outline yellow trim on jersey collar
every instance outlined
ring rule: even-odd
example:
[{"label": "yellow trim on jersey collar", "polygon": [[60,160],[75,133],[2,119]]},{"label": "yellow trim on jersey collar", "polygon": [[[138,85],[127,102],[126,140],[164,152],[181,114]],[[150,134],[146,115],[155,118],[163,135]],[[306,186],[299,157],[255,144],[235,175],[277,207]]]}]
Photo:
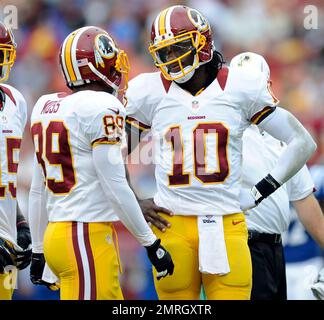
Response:
[{"label": "yellow trim on jersey collar", "polygon": [[184,91],[188,92],[191,96],[195,96],[195,97],[201,94],[205,89],[205,87],[204,87],[202,88],[198,91],[198,92],[193,95],[191,92],[187,90],[182,88]]},{"label": "yellow trim on jersey collar", "polygon": [[203,87],[193,96],[197,96],[202,93],[205,89],[205,87]]}]

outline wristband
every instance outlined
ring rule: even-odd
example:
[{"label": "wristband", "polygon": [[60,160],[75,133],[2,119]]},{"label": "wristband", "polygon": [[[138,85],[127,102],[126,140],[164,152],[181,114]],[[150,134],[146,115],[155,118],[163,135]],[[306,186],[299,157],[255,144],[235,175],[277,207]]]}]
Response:
[{"label": "wristband", "polygon": [[252,194],[255,200],[256,204],[260,203],[262,200],[266,198],[274,192],[281,186],[279,182],[277,182],[269,173],[268,175],[256,184],[252,189]]}]

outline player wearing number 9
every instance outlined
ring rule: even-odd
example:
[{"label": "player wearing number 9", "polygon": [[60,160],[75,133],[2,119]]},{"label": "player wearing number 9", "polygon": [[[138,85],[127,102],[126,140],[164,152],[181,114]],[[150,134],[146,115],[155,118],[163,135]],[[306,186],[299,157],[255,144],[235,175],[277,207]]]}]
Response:
[{"label": "player wearing number 9", "polygon": [[10,29],[0,22],[0,300],[7,300],[11,299],[17,276],[17,268],[20,269],[26,268],[30,263],[31,251],[30,247],[31,243],[29,227],[24,217],[19,211],[16,197],[17,175],[19,160],[19,155],[21,143],[27,118],[27,106],[24,98],[18,90],[9,85],[4,83],[8,79],[11,69],[14,64],[16,57],[16,45],[13,34]]},{"label": "player wearing number 9", "polygon": [[[31,118],[31,131],[35,148],[34,170],[29,199],[29,215],[33,244],[33,257],[30,277],[33,283],[57,288],[51,284],[60,283],[61,299],[123,299],[118,277],[119,255],[114,243],[116,235],[112,222],[120,219],[141,244],[146,247],[150,260],[158,272],[157,279],[173,273],[173,263],[169,254],[163,247],[146,223],[135,197],[127,183],[121,152],[121,143],[124,133],[125,109],[116,96],[122,96],[126,87],[129,68],[127,56],[117,45],[107,32],[97,27],[84,27],[73,32],[66,38],[61,48],[60,61],[66,83],[71,92],[50,94],[41,97],[34,107]],[[50,271],[43,273],[46,259]]]},{"label": "player wearing number 9", "polygon": [[[161,232],[164,220],[152,213],[152,205],[145,213],[146,219],[154,225],[153,229],[170,251],[177,267],[172,278],[166,278],[155,283],[159,299],[198,299],[202,284],[208,299],[249,299],[252,279],[250,254],[247,242],[247,228],[242,210],[256,205],[273,192],[298,171],[310,157],[316,148],[313,139],[293,115],[276,106],[278,101],[272,94],[266,77],[259,71],[247,71],[242,68],[229,68],[225,66],[222,56],[214,47],[210,26],[206,18],[196,10],[185,6],[177,5],[162,10],[153,21],[149,51],[159,72],[141,74],[130,81],[127,93],[128,104],[126,108],[129,152],[137,145],[141,133],[152,130],[155,147],[155,172],[157,191],[154,197],[155,205],[172,211],[174,216],[168,220],[172,225],[165,233]],[[253,188],[252,193],[248,189],[240,197],[241,181],[242,133],[252,122],[278,139],[286,142],[288,147],[273,170]]]}]

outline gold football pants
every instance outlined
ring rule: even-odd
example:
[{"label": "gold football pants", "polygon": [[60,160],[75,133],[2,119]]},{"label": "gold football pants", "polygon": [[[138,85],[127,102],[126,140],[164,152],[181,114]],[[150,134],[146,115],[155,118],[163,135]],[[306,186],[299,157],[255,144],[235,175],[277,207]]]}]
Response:
[{"label": "gold football pants", "polygon": [[113,227],[111,223],[92,223],[70,222],[50,222],[47,227],[44,238],[44,252],[46,261],[53,272],[58,276],[60,283],[60,296],[62,300],[93,300],[97,299],[104,300],[123,299],[123,297],[118,277],[119,269],[119,261],[113,239]]},{"label": "gold football pants", "polygon": [[211,300],[246,300],[250,299],[251,288],[252,284],[252,269],[250,253],[247,241],[248,234],[244,214],[239,213],[223,216],[224,231],[227,254],[230,267],[230,271],[227,275],[207,274],[203,274],[199,271],[198,248],[198,235],[197,216],[175,216],[171,217],[161,214],[163,217],[171,222],[172,226],[164,233],[153,227],[153,231],[162,241],[163,246],[169,251],[175,264],[174,273],[172,276],[168,276],[160,280],[156,280],[155,270],[153,270],[155,286],[159,299],[178,300],[176,299],[198,300],[200,295],[201,285],[203,285],[207,298]]}]

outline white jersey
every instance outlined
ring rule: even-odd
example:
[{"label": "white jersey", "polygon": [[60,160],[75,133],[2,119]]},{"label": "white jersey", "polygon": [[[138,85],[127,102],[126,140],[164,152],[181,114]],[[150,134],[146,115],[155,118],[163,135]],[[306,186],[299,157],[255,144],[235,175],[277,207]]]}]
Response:
[{"label": "white jersey", "polygon": [[[299,172],[278,189],[271,195],[256,207],[248,211],[249,215],[246,216],[247,224],[249,230],[255,230],[260,232],[280,234],[288,229],[290,218],[290,213],[289,202],[303,199],[312,193],[314,189],[314,184],[306,165]],[[265,132],[261,135],[258,128],[255,126],[245,130],[243,137],[243,188],[250,188],[267,175],[273,168],[276,164],[285,147],[282,143]]]},{"label": "white jersey", "polygon": [[97,143],[107,143],[111,144],[120,143],[123,135],[125,112],[124,108],[117,98],[108,93],[85,90],[70,95],[59,93],[42,96],[35,105],[31,118],[31,130],[35,146],[36,155],[46,181],[46,198],[49,221],[66,221],[95,222],[114,221],[118,220],[107,199],[97,176],[92,157],[92,148]]},{"label": "white jersey", "polygon": [[16,227],[17,205],[16,196],[17,174],[19,158],[19,152],[26,122],[27,116],[27,108],[25,100],[19,91],[9,85],[1,84],[0,89],[2,92],[6,102],[0,104],[0,165],[1,163],[0,172],[0,237],[8,240],[15,244],[17,235]]},{"label": "white jersey", "polygon": [[193,96],[175,83],[164,80],[159,72],[142,74],[130,81],[127,93],[128,103],[126,110],[128,123],[143,129],[151,129],[154,141],[154,159],[156,167],[155,174],[157,186],[157,192],[154,199],[157,205],[163,206],[180,215],[222,215],[240,212],[239,193],[241,186],[241,156],[243,131],[253,122],[258,123],[272,112],[278,101],[269,93],[267,81],[264,75],[258,72],[250,73],[241,69],[222,68],[218,73],[217,78],[199,95]]}]

